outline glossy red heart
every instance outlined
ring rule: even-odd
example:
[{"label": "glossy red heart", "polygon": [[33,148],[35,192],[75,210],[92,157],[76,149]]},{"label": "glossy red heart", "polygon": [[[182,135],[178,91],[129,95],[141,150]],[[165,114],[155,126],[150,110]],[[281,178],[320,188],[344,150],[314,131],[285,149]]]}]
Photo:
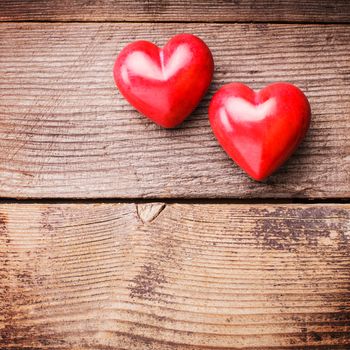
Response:
[{"label": "glossy red heart", "polygon": [[214,66],[212,55],[206,44],[196,36],[189,34],[180,34],[173,37],[162,49],[150,42],[144,41],[137,41],[130,44],[121,51],[116,60],[114,67],[114,76],[116,84],[123,96],[141,113],[161,126],[168,128],[174,127],[181,123],[195,108],[207,90],[212,79]]},{"label": "glossy red heart", "polygon": [[309,102],[301,90],[289,83],[274,83],[257,92],[240,83],[233,83],[224,86],[214,95],[209,108],[209,117],[212,128],[220,144],[231,158],[254,179],[259,181],[263,180],[279,168],[296,149],[304,137],[309,127],[311,112]]}]

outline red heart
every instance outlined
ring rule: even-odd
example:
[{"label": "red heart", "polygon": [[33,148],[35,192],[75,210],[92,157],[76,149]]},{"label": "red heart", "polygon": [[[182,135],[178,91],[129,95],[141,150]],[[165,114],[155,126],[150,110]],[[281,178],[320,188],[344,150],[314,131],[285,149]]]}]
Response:
[{"label": "red heart", "polygon": [[230,157],[254,179],[260,181],[267,177],[283,164],[298,146],[307,132],[309,126],[311,113],[309,102],[301,90],[291,84],[285,83],[276,83],[268,86],[256,93],[244,84],[233,83],[224,86],[214,95],[209,108],[209,117],[212,128],[219,142]]},{"label": "red heart", "polygon": [[117,86],[125,98],[140,112],[161,126],[168,128],[174,127],[182,122],[195,108],[207,90],[212,79],[214,66],[213,60],[210,50],[202,40],[191,34],[181,34],[175,36],[161,49],[152,43],[145,41],[137,41],[130,44],[121,51],[116,60],[114,67],[114,78]]}]

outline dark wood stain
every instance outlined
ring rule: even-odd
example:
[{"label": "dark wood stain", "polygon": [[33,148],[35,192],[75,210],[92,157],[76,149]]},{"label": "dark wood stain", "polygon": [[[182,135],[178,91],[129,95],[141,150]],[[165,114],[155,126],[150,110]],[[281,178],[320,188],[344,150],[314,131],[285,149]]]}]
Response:
[{"label": "dark wood stain", "polygon": [[7,223],[8,219],[6,213],[2,213],[4,212],[0,213],[0,240],[3,239],[5,244],[9,244],[11,240],[7,233]]},{"label": "dark wood stain", "polygon": [[[342,246],[348,248],[349,237],[347,233],[350,217],[349,212],[345,210],[336,211],[331,208],[319,206],[306,208],[302,211],[291,208],[278,208],[272,211],[265,210],[258,212],[254,209],[250,210],[253,215],[262,215],[264,217],[256,219],[254,233],[262,246],[267,249],[284,250],[292,252],[298,250],[298,243],[303,242],[306,247],[311,246],[320,247],[320,238],[327,238],[332,237],[332,231],[335,235],[334,240],[337,246]],[[326,220],[322,219],[329,216],[332,219]]]},{"label": "dark wood stain", "polygon": [[155,300],[157,294],[157,290],[167,281],[163,275],[162,270],[158,267],[156,263],[148,263],[142,267],[141,272],[132,280],[133,284],[130,288],[130,298],[137,298],[147,300]]},{"label": "dark wood stain", "polygon": [[8,218],[7,217],[6,213],[2,213],[4,212],[0,213],[0,233],[2,233],[6,231],[6,226]]},{"label": "dark wood stain", "polygon": [[[160,294],[162,286],[166,284],[167,280],[164,274],[164,270],[170,265],[175,264],[173,263],[179,264],[180,260],[174,256],[179,249],[178,243],[172,235],[172,230],[165,232],[162,229],[163,223],[161,215],[157,220],[152,221],[152,225],[150,228],[155,243],[153,243],[161,253],[156,255],[152,254],[146,258],[147,263],[143,265],[140,272],[135,276],[129,288],[131,298],[136,298],[148,300],[167,302],[167,301],[161,298]],[[177,224],[171,229],[176,230]]]}]

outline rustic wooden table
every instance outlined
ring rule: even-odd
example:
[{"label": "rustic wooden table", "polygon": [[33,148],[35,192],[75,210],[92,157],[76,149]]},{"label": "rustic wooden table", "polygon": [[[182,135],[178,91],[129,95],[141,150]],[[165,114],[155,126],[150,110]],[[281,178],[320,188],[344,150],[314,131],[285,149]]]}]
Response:
[{"label": "rustic wooden table", "polygon": [[[0,349],[7,349],[265,349],[350,349],[350,0],[271,1],[266,0],[214,1],[97,0],[47,1],[2,0],[0,4],[0,271]],[[208,101],[221,84],[239,80],[256,89],[281,79],[296,84],[306,92],[313,109],[311,129],[301,147],[280,171],[263,183],[253,182],[237,168],[218,145],[211,131],[207,116]],[[161,129],[135,112],[117,92],[111,75],[114,59],[125,44],[136,39],[151,40],[162,46],[173,34],[189,31],[202,37],[212,50],[216,64],[214,81],[208,94],[190,118],[174,131]]]}]

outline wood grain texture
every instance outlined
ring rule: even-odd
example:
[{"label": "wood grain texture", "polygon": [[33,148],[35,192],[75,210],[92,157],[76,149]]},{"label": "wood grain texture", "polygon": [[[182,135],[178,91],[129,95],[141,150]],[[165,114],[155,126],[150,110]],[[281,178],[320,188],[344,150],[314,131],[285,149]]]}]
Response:
[{"label": "wood grain texture", "polygon": [[299,1],[281,0],[277,1],[261,0],[213,0],[180,0],[176,1],[166,0],[135,0],[97,0],[50,0],[38,0],[34,1],[26,0],[1,0],[0,5],[0,20],[13,21],[39,20],[44,21],[150,21],[178,21],[185,22],[192,21],[223,22],[232,21],[236,22],[245,21],[252,21],[273,22],[278,21],[289,22],[293,21],[304,22],[350,22],[350,4],[348,0],[307,0]]},{"label": "wood grain texture", "polygon": [[[220,197],[263,197],[350,198],[350,26],[293,25],[146,24],[21,24],[1,23],[0,28],[0,150],[0,196],[21,198],[58,197],[84,198],[103,197],[125,198]],[[266,183],[257,183],[249,179],[228,157],[216,142],[208,122],[207,109],[211,96],[221,85],[234,81],[244,82],[257,89],[276,81],[289,81],[303,89],[310,101],[313,110],[311,129],[299,150],[277,174],[269,178]],[[214,80],[209,92],[193,115],[176,130],[163,130],[141,116],[123,99],[114,86],[112,71],[114,60],[121,48],[129,42],[138,39],[149,39],[162,46],[168,38],[179,32],[191,32],[203,38],[212,50],[216,65]]]},{"label": "wood grain texture", "polygon": [[139,216],[140,211],[153,211],[154,205],[148,210],[145,203],[140,210],[135,204],[1,204],[0,247],[0,349],[163,349],[280,349],[350,349],[350,205],[260,205],[168,204],[152,221],[144,222]]}]

